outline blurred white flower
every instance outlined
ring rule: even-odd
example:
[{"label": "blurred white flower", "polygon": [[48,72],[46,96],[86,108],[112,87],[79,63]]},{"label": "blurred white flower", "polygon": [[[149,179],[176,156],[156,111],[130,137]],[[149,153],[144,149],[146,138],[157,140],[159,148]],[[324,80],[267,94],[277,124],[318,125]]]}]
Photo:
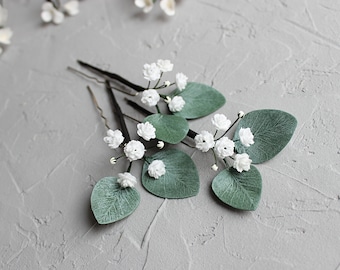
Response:
[{"label": "blurred white flower", "polygon": [[133,161],[141,159],[144,155],[145,151],[145,147],[144,146],[140,141],[132,140],[126,144],[124,148],[124,152],[126,156],[130,162]]},{"label": "blurred white flower", "polygon": [[170,86],[171,82],[167,80],[167,81],[164,82],[164,86],[166,87]]},{"label": "blurred white flower", "polygon": [[213,148],[215,144],[213,134],[207,131],[201,131],[201,133],[197,134],[194,139],[195,143],[195,147],[203,152],[207,152],[209,149]]},{"label": "blurred white flower", "polygon": [[113,165],[115,165],[117,161],[118,160],[114,157],[113,156],[110,160],[110,163]]},{"label": "blurred white flower", "polygon": [[0,27],[4,27],[6,23],[8,17],[8,13],[7,9],[1,6],[1,3],[0,6]]},{"label": "blurred white flower", "polygon": [[119,183],[122,188],[134,187],[137,182],[137,178],[130,173],[126,172],[124,173],[119,173],[118,176],[117,182]]},{"label": "blurred white flower", "polygon": [[254,144],[254,135],[252,133],[250,128],[240,128],[239,133],[239,137],[241,142],[244,146],[248,147],[253,144]]},{"label": "blurred white flower", "polygon": [[0,43],[3,44],[8,45],[10,44],[10,40],[13,34],[12,30],[10,28],[6,27],[5,28],[1,28],[0,31]]},{"label": "blurred white flower", "polygon": [[159,79],[161,75],[161,71],[159,67],[155,64],[157,63],[153,63],[149,64],[144,64],[143,74],[145,79],[149,81],[154,81]]},{"label": "blurred white flower", "polygon": [[157,148],[162,149],[164,148],[164,144],[165,145],[163,141],[158,141],[157,146]]},{"label": "blurred white flower", "polygon": [[222,158],[222,159],[226,157],[232,156],[234,152],[234,147],[235,145],[233,141],[226,137],[222,137],[222,138],[218,140],[215,144],[214,149],[218,157]]},{"label": "blurred white flower", "polygon": [[79,1],[75,0],[72,0],[64,4],[64,6],[63,6],[66,13],[67,14],[70,16],[74,16],[78,14],[79,12]]},{"label": "blurred white flower", "polygon": [[41,18],[43,22],[47,23],[52,22],[56,24],[59,24],[63,22],[64,20],[64,14],[60,11],[55,8],[51,2],[44,2],[42,6]]},{"label": "blurred white flower", "polygon": [[185,104],[185,103],[184,99],[180,96],[176,96],[172,98],[168,104],[169,110],[172,112],[178,112],[182,110]]},{"label": "blurred white flower", "polygon": [[156,138],[156,130],[152,124],[148,122],[144,122],[146,123],[141,123],[137,124],[137,134],[145,140],[147,141],[151,141],[149,140],[152,139]]},{"label": "blurred white flower", "polygon": [[245,171],[249,171],[250,169],[250,165],[252,161],[253,160],[249,159],[249,155],[245,153],[241,154],[236,154],[234,159],[233,168],[234,168],[239,172]]},{"label": "blurred white flower", "polygon": [[169,16],[171,16],[175,15],[175,5],[176,5],[174,0],[161,0],[160,2],[160,6],[163,11]]},{"label": "blurred white flower", "polygon": [[148,172],[149,176],[154,178],[157,179],[162,176],[166,173],[166,170],[164,162],[161,160],[155,160],[151,162],[151,163],[148,167]]},{"label": "blurred white flower", "polygon": [[182,73],[177,73],[176,76],[176,83],[177,87],[181,92],[184,88],[185,89],[187,82],[188,77],[186,76]]},{"label": "blurred white flower", "polygon": [[119,130],[114,130],[109,129],[108,131],[107,129],[107,136],[103,138],[104,142],[108,144],[108,145],[111,149],[115,149],[119,147],[119,146],[124,140],[124,138],[121,131]]},{"label": "blurred white flower", "polygon": [[159,68],[161,72],[168,72],[173,70],[173,66],[175,66],[169,61],[171,60],[164,60],[161,59],[157,60],[157,65]]},{"label": "blurred white flower", "polygon": [[153,4],[153,0],[135,0],[135,5],[140,8],[143,8],[143,12],[147,13],[151,11],[153,7],[154,3]]},{"label": "blurred white flower", "polygon": [[231,121],[223,114],[215,114],[212,119],[211,118],[212,123],[217,130],[227,131],[231,124]]},{"label": "blurred white flower", "polygon": [[160,100],[160,96],[158,92],[154,89],[147,89],[149,90],[144,90],[142,94],[141,101],[143,103],[151,107],[157,105],[158,101]]},{"label": "blurred white flower", "polygon": [[238,116],[239,118],[243,118],[245,114],[243,111],[239,111]]}]

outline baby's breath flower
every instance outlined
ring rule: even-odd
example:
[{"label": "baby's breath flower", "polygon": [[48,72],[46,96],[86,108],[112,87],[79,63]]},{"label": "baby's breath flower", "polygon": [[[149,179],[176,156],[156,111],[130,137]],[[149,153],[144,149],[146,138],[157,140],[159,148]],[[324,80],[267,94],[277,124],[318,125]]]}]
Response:
[{"label": "baby's breath flower", "polygon": [[162,141],[158,141],[157,146],[157,148],[162,149],[164,148],[164,142]]},{"label": "baby's breath flower", "polygon": [[157,65],[159,68],[161,72],[168,72],[173,70],[173,66],[175,66],[169,61],[171,60],[164,60],[161,59],[157,60]]},{"label": "baby's breath flower", "polygon": [[153,63],[149,64],[144,64],[143,74],[145,79],[149,81],[154,81],[159,79],[161,75],[161,71],[159,67],[155,64],[157,63]]},{"label": "baby's breath flower", "polygon": [[157,179],[162,176],[166,173],[166,170],[164,162],[161,160],[155,160],[151,162],[151,163],[148,167],[148,174],[152,177],[156,179]]},{"label": "baby's breath flower", "polygon": [[107,129],[107,136],[103,139],[105,143],[109,144],[108,145],[111,149],[115,149],[119,147],[119,146],[124,140],[124,138],[121,131],[119,130],[114,130],[109,129],[108,131]]},{"label": "baby's breath flower", "polygon": [[227,131],[231,124],[231,121],[223,114],[215,114],[212,119],[211,118],[212,123],[217,130]]},{"label": "baby's breath flower", "polygon": [[10,28],[6,27],[5,28],[1,28],[0,31],[0,43],[5,45],[9,45],[10,44],[10,40],[13,34],[12,30]]},{"label": "baby's breath flower", "polygon": [[167,81],[164,82],[164,86],[166,87],[170,86],[171,82],[167,80]]},{"label": "baby's breath flower", "polygon": [[113,165],[115,165],[117,161],[118,160],[114,157],[113,156],[110,160],[110,163]]},{"label": "baby's breath flower", "polygon": [[207,152],[209,149],[213,148],[215,144],[213,134],[207,131],[201,131],[201,133],[197,134],[194,139],[196,144],[195,147],[203,152]]},{"label": "baby's breath flower", "polygon": [[253,160],[249,159],[249,155],[245,153],[241,154],[236,154],[234,159],[233,168],[234,168],[239,172],[245,171],[249,171],[250,169],[250,165],[252,161]]},{"label": "baby's breath flower", "polygon": [[149,90],[144,90],[142,94],[141,101],[143,103],[151,107],[157,105],[158,101],[160,100],[160,96],[158,92],[154,89],[147,89]]},{"label": "baby's breath flower", "polygon": [[245,114],[243,111],[239,111],[238,116],[239,118],[243,118]]},{"label": "baby's breath flower", "polygon": [[63,22],[64,20],[64,14],[60,11],[55,8],[51,2],[44,2],[42,6],[41,19],[46,23],[52,22],[56,24],[59,24]]},{"label": "baby's breath flower", "polygon": [[137,124],[137,134],[145,140],[147,141],[151,141],[149,140],[152,139],[156,138],[156,133],[155,135],[156,130],[152,124],[148,122],[144,122],[146,123],[141,123]]},{"label": "baby's breath flower", "polygon": [[239,137],[241,142],[244,146],[248,147],[253,144],[254,144],[254,135],[252,133],[250,128],[240,128],[239,133]]},{"label": "baby's breath flower", "polygon": [[171,16],[175,15],[175,1],[173,0],[161,0],[160,2],[160,6],[163,11],[169,16]]},{"label": "baby's breath flower", "polygon": [[182,73],[177,73],[176,76],[176,83],[177,87],[181,92],[184,88],[185,89],[187,82],[188,77],[186,76]]},{"label": "baby's breath flower", "polygon": [[137,185],[137,180],[135,176],[134,177],[131,173],[125,172],[123,173],[119,173],[118,176],[117,182],[119,183],[122,188],[126,188],[130,187],[130,188],[135,186],[136,183]]},{"label": "baby's breath flower", "polygon": [[218,157],[222,158],[222,159],[226,157],[232,156],[234,152],[234,147],[235,145],[233,141],[226,137],[222,137],[222,138],[218,140],[215,144],[214,149]]},{"label": "baby's breath flower", "polygon": [[217,171],[218,170],[218,166],[215,164],[214,163],[211,167],[212,170]]},{"label": "baby's breath flower", "polygon": [[135,5],[140,8],[143,8],[143,12],[146,13],[150,12],[152,10],[153,6],[154,5],[153,0],[135,0]]},{"label": "baby's breath flower", "polygon": [[124,148],[124,152],[126,156],[130,162],[133,161],[141,159],[144,155],[145,151],[145,147],[144,146],[140,141],[132,140],[126,144]]},{"label": "baby's breath flower", "polygon": [[78,14],[79,12],[79,1],[77,0],[72,0],[64,4],[64,6],[63,6],[67,15],[72,16],[74,16]]},{"label": "baby's breath flower", "polygon": [[172,98],[168,104],[169,110],[172,112],[178,112],[182,110],[185,104],[185,103],[184,99],[180,96],[176,96]]}]

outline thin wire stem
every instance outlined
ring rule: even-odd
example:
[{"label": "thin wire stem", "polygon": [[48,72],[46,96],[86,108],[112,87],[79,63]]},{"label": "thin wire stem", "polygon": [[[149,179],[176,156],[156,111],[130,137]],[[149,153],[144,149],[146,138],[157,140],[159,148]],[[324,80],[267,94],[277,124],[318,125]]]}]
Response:
[{"label": "thin wire stem", "polygon": [[90,95],[95,106],[99,112],[100,113],[100,117],[104,120],[105,127],[108,129],[110,129],[110,127],[109,127],[107,118],[104,116],[103,111],[99,105],[92,90],[91,90],[90,86],[87,86],[87,90],[89,91]]},{"label": "thin wire stem", "polygon": [[216,141],[220,139],[225,136],[232,127],[237,123],[240,118],[239,116],[232,124],[223,134],[224,135],[222,135],[217,139],[214,140]]},{"label": "thin wire stem", "polygon": [[[105,81],[102,81],[95,77],[90,76],[78,70],[68,66],[67,69],[75,73],[83,76],[87,78],[95,81],[100,84],[105,84]],[[123,93],[131,96],[134,96],[138,95],[138,91],[137,93],[131,93],[131,92],[129,93],[121,89],[111,86],[111,89],[114,89]]]}]

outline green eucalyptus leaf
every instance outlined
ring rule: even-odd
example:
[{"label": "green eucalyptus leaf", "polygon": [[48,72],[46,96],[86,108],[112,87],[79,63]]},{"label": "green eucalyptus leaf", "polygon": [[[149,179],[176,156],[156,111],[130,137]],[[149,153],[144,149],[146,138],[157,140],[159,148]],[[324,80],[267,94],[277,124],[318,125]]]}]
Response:
[{"label": "green eucalyptus leaf", "polygon": [[[173,149],[161,151],[150,157],[147,157],[142,169],[142,184],[150,193],[163,198],[178,198],[176,199],[191,197],[197,195],[199,190],[199,178],[197,169],[193,161],[188,155],[181,151]],[[165,165],[166,173],[157,179],[149,176],[148,171],[149,164],[155,160],[162,160]]]},{"label": "green eucalyptus leaf", "polygon": [[177,89],[171,93],[170,97],[173,97],[177,95],[183,97],[185,104],[182,110],[173,114],[183,117],[187,119],[194,119],[206,116],[214,112],[225,104],[226,101],[224,96],[219,92],[215,89],[209,86],[199,83],[189,82],[184,90],[181,91]]},{"label": "green eucalyptus leaf", "polygon": [[149,122],[155,127],[156,131],[156,138],[165,142],[172,144],[177,144],[185,138],[189,130],[189,126],[187,120],[182,117],[173,115],[153,114],[144,119],[144,122]]},{"label": "green eucalyptus leaf", "polygon": [[[234,138],[236,151],[239,153],[247,153],[254,164],[258,164],[266,161],[277,155],[287,144],[290,140],[295,130],[297,123],[296,118],[290,114],[286,112],[278,110],[258,110],[247,113],[240,121],[235,132]],[[249,128],[250,128],[254,136],[254,144],[248,147],[243,146],[239,140],[239,132],[240,128]]]},{"label": "green eucalyptus leaf", "polygon": [[255,210],[257,207],[260,200],[261,195],[262,183],[262,179],[260,174],[256,167],[252,166],[249,171],[245,171],[240,173],[233,168],[226,170],[221,171],[214,179],[212,183],[212,187],[213,191],[220,200],[226,204],[234,208],[242,210]]},{"label": "green eucalyptus leaf", "polygon": [[138,192],[135,188],[122,188],[118,182],[117,183],[117,178],[111,177],[105,177],[100,180],[95,186],[92,192],[91,197],[91,207],[95,217],[99,224],[106,224],[115,222],[124,218],[128,216],[133,213],[138,206],[140,201],[140,196]]}]

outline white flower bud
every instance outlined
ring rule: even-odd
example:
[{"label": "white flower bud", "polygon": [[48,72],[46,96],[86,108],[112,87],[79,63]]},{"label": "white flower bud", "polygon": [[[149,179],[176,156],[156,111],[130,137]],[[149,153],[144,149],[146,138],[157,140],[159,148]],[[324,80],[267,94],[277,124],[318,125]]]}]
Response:
[{"label": "white flower bud", "polygon": [[157,146],[157,148],[162,149],[164,148],[164,144],[165,145],[163,141],[158,141]]},{"label": "white flower bud", "polygon": [[164,60],[161,59],[157,60],[157,65],[161,71],[162,72],[168,72],[173,70],[173,66],[175,66],[169,61],[171,60]]},{"label": "white flower bud", "polygon": [[144,90],[142,94],[141,101],[143,103],[151,107],[157,105],[158,101],[160,100],[160,96],[158,92],[154,89],[147,89],[149,90]]},{"label": "white flower bud", "polygon": [[148,122],[144,123],[141,123],[137,124],[137,134],[145,140],[147,141],[151,141],[149,140],[152,139],[156,138],[156,133],[155,135],[156,130],[152,124]]},{"label": "white flower bud", "polygon": [[134,187],[137,183],[137,179],[131,174],[127,172],[123,173],[119,173],[118,176],[117,182],[119,183],[122,188]]},{"label": "white flower bud", "polygon": [[110,163],[113,165],[115,165],[117,161],[118,160],[114,157],[113,156],[110,160]]},{"label": "white flower bud", "polygon": [[239,111],[238,116],[238,118],[243,118],[245,114],[243,111]]},{"label": "white flower bud", "polygon": [[108,145],[111,149],[115,149],[119,147],[120,145],[124,140],[124,138],[121,131],[117,129],[117,130],[114,131],[110,129],[108,130],[107,131],[107,136],[103,138],[104,142],[108,144]]},{"label": "white flower bud", "polygon": [[215,114],[212,119],[211,118],[212,123],[217,130],[226,131],[227,131],[231,124],[231,121],[223,114]]},{"label": "white flower bud", "polygon": [[157,63],[154,63],[150,64],[144,64],[143,74],[145,79],[149,81],[154,81],[159,79],[161,75],[161,71],[159,67],[155,64]]},{"label": "white flower bud", "polygon": [[188,77],[186,76],[182,73],[177,73],[176,76],[176,83],[177,87],[181,92],[184,88],[185,89],[187,82]]},{"label": "white flower bud", "polygon": [[175,96],[168,104],[169,110],[172,112],[178,112],[182,110],[185,104],[185,103],[184,99],[180,96]]},{"label": "white flower bud", "polygon": [[124,148],[124,152],[126,156],[130,162],[133,161],[141,159],[144,155],[145,151],[145,147],[144,146],[140,141],[132,140],[126,144]]},{"label": "white flower bud", "polygon": [[214,150],[218,156],[218,157],[222,158],[222,159],[233,155],[234,151],[234,147],[235,145],[233,141],[226,137],[223,137],[220,139],[215,143]]},{"label": "white flower bud", "polygon": [[218,166],[215,164],[214,163],[211,167],[211,168],[213,171],[217,171],[218,170]]},{"label": "white flower bud", "polygon": [[244,146],[248,147],[253,144],[254,144],[254,135],[252,133],[250,128],[240,128],[239,133],[239,137],[241,142]]},{"label": "white flower bud", "polygon": [[249,171],[250,169],[250,165],[252,161],[253,160],[249,159],[249,155],[245,153],[241,154],[236,154],[234,159],[233,168],[234,168],[239,172],[245,171]]},{"label": "white flower bud", "polygon": [[165,81],[164,84],[165,88],[166,87],[170,86],[171,82],[169,81]]},{"label": "white flower bud", "polygon": [[195,141],[196,146],[195,147],[203,152],[207,152],[209,149],[213,148],[215,144],[213,134],[207,131],[202,131],[202,132],[196,135],[194,139]]},{"label": "white flower bud", "polygon": [[161,160],[156,160],[152,161],[148,168],[148,174],[152,177],[156,179],[157,179],[162,176],[166,173],[165,165],[163,161]]}]

